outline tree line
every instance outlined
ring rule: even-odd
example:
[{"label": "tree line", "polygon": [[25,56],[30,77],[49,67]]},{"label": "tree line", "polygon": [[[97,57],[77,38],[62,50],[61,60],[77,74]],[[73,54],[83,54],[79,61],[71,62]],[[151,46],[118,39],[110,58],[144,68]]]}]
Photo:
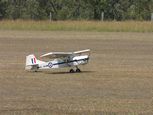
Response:
[{"label": "tree line", "polygon": [[153,13],[153,0],[0,0],[0,19],[12,19],[14,20],[19,19],[23,19],[42,20],[49,19],[50,13],[53,20],[100,20],[102,12],[104,12],[104,20],[118,20],[116,21],[125,20],[150,20],[151,16],[151,13]]}]

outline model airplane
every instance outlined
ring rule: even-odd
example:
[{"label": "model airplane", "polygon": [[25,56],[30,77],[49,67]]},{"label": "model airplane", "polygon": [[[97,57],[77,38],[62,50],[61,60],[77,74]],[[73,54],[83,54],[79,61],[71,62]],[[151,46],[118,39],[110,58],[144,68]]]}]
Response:
[{"label": "model airplane", "polygon": [[[70,71],[70,73],[78,72],[82,72],[81,71],[78,67],[79,65],[83,65],[87,64],[89,59],[90,53],[90,49],[85,49],[87,50],[83,50],[74,52],[52,52],[45,54],[39,57],[43,58],[47,58],[51,60],[47,62],[38,60],[36,58],[33,54],[26,56],[26,65],[25,69],[28,70],[32,70],[36,72],[37,70],[44,69],[51,69],[67,67],[71,68]],[[75,67],[75,71],[74,69]]]}]

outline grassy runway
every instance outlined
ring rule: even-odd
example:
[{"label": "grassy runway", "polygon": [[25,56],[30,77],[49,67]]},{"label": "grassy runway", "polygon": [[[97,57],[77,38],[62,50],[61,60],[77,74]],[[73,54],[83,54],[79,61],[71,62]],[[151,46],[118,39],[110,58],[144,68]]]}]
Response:
[{"label": "grassy runway", "polygon": [[[153,33],[109,32],[84,32],[62,31],[37,31],[1,30],[0,33],[0,106],[0,114],[20,114],[27,115],[25,114],[38,115],[61,114],[84,114],[129,115],[153,115],[153,48]],[[82,73],[71,74],[67,73],[68,69],[46,71],[34,73],[32,72],[27,72],[24,70],[25,62],[25,56],[31,53],[34,53],[38,59],[41,54],[52,51],[73,51],[87,48],[91,48],[91,56],[89,65],[82,67]]]}]

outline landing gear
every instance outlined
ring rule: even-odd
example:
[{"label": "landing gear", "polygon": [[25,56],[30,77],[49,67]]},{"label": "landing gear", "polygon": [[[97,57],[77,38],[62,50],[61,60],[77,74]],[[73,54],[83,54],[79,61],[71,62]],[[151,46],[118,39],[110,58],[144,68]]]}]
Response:
[{"label": "landing gear", "polygon": [[73,73],[76,72],[72,69],[71,68],[69,72],[71,73]]},{"label": "landing gear", "polygon": [[76,70],[72,69],[70,69],[70,73],[76,73],[74,72],[79,73],[82,71],[77,67],[76,66]]},{"label": "landing gear", "polygon": [[37,70],[34,70],[34,72],[37,72]]},{"label": "landing gear", "polygon": [[78,73],[82,72],[81,71],[78,67],[77,65],[76,68],[76,72]]},{"label": "landing gear", "polygon": [[76,70],[77,73],[81,72],[81,71],[78,67]]}]

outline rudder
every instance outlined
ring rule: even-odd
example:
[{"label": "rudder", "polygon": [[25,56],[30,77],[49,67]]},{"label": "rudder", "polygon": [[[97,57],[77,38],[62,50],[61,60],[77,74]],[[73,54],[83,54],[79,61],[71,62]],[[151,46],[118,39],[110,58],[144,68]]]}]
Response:
[{"label": "rudder", "polygon": [[26,56],[26,66],[38,65],[37,64],[37,60],[35,56],[36,55],[31,54],[31,55]]},{"label": "rudder", "polygon": [[36,55],[33,54],[26,56],[26,64],[25,68],[26,70],[30,70],[38,67],[38,62],[36,61],[38,61],[35,56]]}]

